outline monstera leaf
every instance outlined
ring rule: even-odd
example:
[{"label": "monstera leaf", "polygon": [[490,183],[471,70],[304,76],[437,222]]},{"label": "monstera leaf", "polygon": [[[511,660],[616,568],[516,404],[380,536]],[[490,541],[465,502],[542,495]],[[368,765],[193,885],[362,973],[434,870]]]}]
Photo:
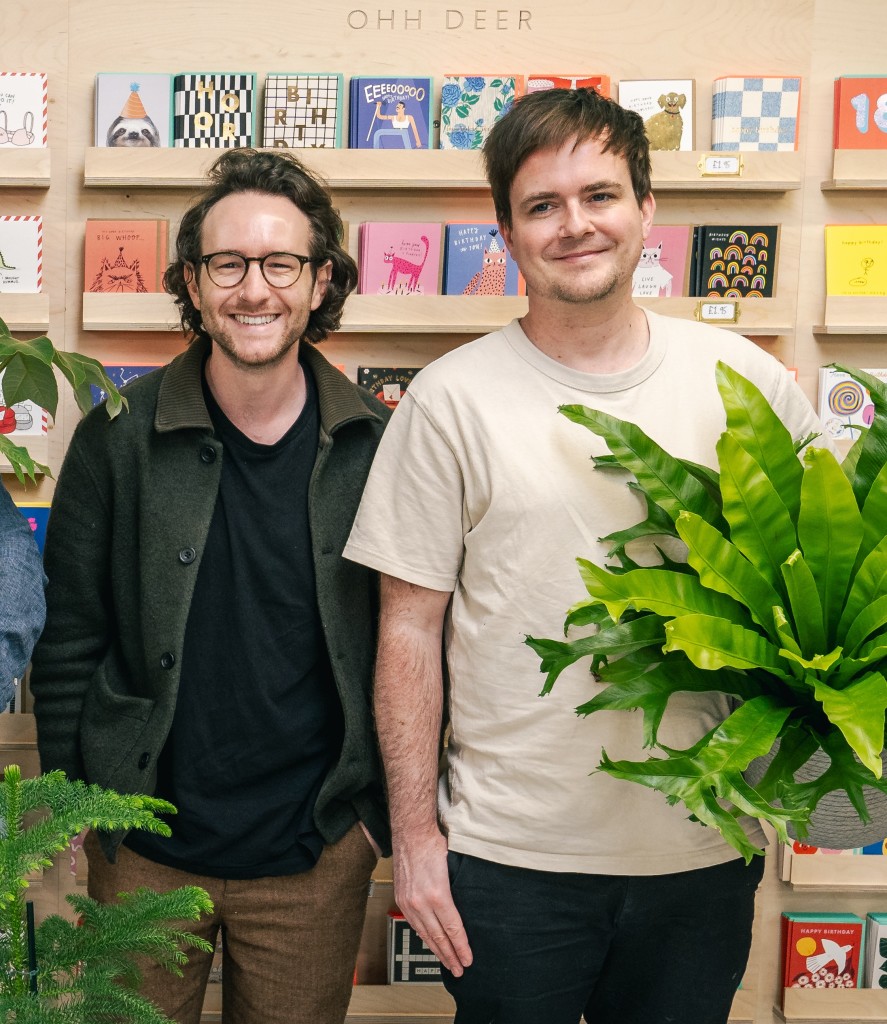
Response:
[{"label": "monstera leaf", "polygon": [[[12,337],[6,324],[0,319],[0,371],[3,375],[0,384],[0,405],[10,407],[27,400],[33,401],[55,418],[59,396],[55,368],[65,377],[72,389],[81,412],[87,412],[92,406],[90,385],[96,385],[107,393],[106,409],[110,418],[117,416],[126,403],[97,360],[80,354],[58,351],[48,337],[40,337],[26,342]],[[35,462],[25,448],[12,442],[8,436],[0,434],[0,455],[9,461],[19,481],[24,483],[26,476],[35,481],[37,473],[50,474],[48,467]]]},{"label": "monstera leaf", "polygon": [[[801,837],[820,798],[843,789],[863,822],[868,820],[864,786],[887,792],[882,765],[887,697],[887,387],[866,373],[840,366],[868,388],[877,414],[841,464],[830,451],[793,439],[758,389],[729,366],[718,364],[717,381],[728,424],[717,445],[718,472],[672,457],[635,425],[581,406],[562,406],[561,413],[604,439],[612,455],[595,460],[596,471],[627,470],[646,502],[646,520],[603,539],[617,563],[605,568],[580,557],[578,564],[588,597],[568,609],[564,640],[526,638],[540,658],[547,694],[565,668],[590,656],[591,670],[607,686],[576,711],[583,716],[602,710],[640,710],[650,758],[641,762],[613,761],[603,752],[599,771],[661,791],[670,803],[682,802],[696,820],[717,830],[748,860],[758,852],[736,819],[748,814],[768,821],[784,839],[788,821]],[[658,728],[673,693],[715,691],[731,695],[735,711],[685,751],[668,748],[658,741]],[[624,550],[633,539],[658,535],[681,538],[687,561],[640,568]],[[797,783],[794,774],[820,749],[827,754],[821,777]],[[766,755],[772,759],[756,787],[744,779],[750,763]]]}]

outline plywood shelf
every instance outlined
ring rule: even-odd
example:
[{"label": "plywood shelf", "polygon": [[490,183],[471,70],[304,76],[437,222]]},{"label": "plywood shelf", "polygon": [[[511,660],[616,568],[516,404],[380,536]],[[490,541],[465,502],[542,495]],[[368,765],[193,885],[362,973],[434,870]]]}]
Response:
[{"label": "plywood shelf", "polygon": [[49,297],[47,293],[19,293],[5,292],[0,295],[0,318],[4,321],[11,332],[46,332],[49,327]]},{"label": "plywood shelf", "polygon": [[887,892],[887,856],[861,855],[796,854],[782,851],[782,879],[795,890],[810,892]]},{"label": "plywood shelf", "polygon": [[[342,333],[482,334],[496,329],[527,312],[526,297],[416,296],[355,295],[347,300],[341,326]],[[123,294],[85,293],[83,297],[83,330],[95,331],[139,332],[146,331],[160,332],[177,330],[181,327],[173,299],[164,293]],[[794,332],[790,305],[776,298],[741,302],[738,322],[720,325],[732,331],[753,336],[782,336]],[[641,305],[664,314],[692,320],[699,298],[639,299]]]},{"label": "plywood shelf", "polygon": [[171,296],[165,293],[122,294],[118,293],[90,293],[83,293],[83,305],[82,324],[84,330],[93,331],[141,332],[148,331],[160,332],[180,329],[180,320],[177,309]]},{"label": "plywood shelf", "polygon": [[11,147],[0,150],[0,187],[21,188],[48,188],[50,184],[50,150],[46,148],[21,148]]},{"label": "plywood shelf", "polygon": [[887,334],[887,296],[842,296],[827,296],[823,324],[813,326],[813,333],[824,335],[880,335]]},{"label": "plywood shelf", "polygon": [[[488,191],[479,151],[433,150],[412,150],[403,152],[339,149],[303,149],[295,151],[297,156],[326,179],[335,190],[409,190]],[[219,148],[114,149],[110,148],[87,148],[84,163],[84,185],[95,188],[195,188],[204,183],[207,169],[220,154]],[[703,176],[698,166],[703,154],[699,152],[659,152],[653,152],[653,186],[656,191],[748,192],[753,191],[778,192],[801,188],[800,160],[797,153],[742,153],[743,174],[739,177]]]},{"label": "plywood shelf", "polygon": [[882,150],[835,150],[833,162],[833,178],[821,184],[822,191],[887,191],[887,149]]},{"label": "plywood shelf", "polygon": [[[6,435],[12,437],[15,443],[26,448],[34,461],[45,465],[49,464],[49,440],[46,435],[17,438],[11,435]],[[0,474],[12,474],[13,470],[10,463],[0,455]],[[36,475],[40,475],[39,470]]]},{"label": "plywood shelf", "polygon": [[[293,152],[302,161],[326,179],[334,189],[411,190],[488,190],[478,152],[419,150],[396,152],[381,150],[301,149]],[[106,188],[195,188],[203,184],[209,167],[221,154],[218,148],[119,149],[94,148],[85,150],[84,182],[87,187]]]},{"label": "plywood shelf", "polygon": [[[452,1024],[455,1010],[454,1003],[441,984],[417,984],[413,985],[359,985],[354,987],[346,1019],[346,1024]],[[222,984],[209,984],[207,988],[202,1015],[202,1024],[214,1024],[221,1020]]]},{"label": "plywood shelf", "polygon": [[[654,191],[715,192],[782,192],[801,189],[801,161],[799,153],[746,152],[736,153],[701,151],[669,152],[655,151],[651,154]],[[739,176],[707,176],[702,173],[701,164],[705,156],[737,157],[741,160],[742,172]]]},{"label": "plywood shelf", "polygon": [[868,1024],[887,1024],[887,990],[873,989],[815,989],[811,990],[797,989],[786,989],[784,993],[784,1008],[773,1008],[777,1018],[790,1024]]}]

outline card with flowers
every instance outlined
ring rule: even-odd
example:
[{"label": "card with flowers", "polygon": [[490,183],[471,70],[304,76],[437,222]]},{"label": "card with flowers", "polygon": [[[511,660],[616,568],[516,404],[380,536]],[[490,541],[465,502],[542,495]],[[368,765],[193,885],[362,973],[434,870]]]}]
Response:
[{"label": "card with flowers", "polygon": [[446,75],[441,88],[440,149],[480,149],[492,126],[511,106],[515,98],[524,92],[524,77],[517,75]]}]

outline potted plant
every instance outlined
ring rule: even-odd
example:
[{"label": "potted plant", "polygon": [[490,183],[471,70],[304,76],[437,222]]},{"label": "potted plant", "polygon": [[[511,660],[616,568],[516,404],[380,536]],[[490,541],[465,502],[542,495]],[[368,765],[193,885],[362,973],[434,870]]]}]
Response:
[{"label": "potted plant", "polygon": [[86,828],[110,830],[134,828],[169,835],[169,827],[154,815],[175,810],[165,801],[138,795],[125,795],[66,779],[63,772],[51,772],[34,779],[22,779],[18,765],[6,766],[0,786],[0,819],[3,823],[0,855],[0,1020],[26,1024],[161,1024],[169,1019],[135,991],[140,975],[135,956],[147,956],[179,975],[187,957],[182,948],[213,949],[206,941],[167,921],[195,920],[213,907],[206,892],[198,887],[184,887],[162,895],[146,889],[122,895],[120,904],[102,905],[81,893],[65,897],[78,916],[76,923],[55,914],[35,928],[31,909],[25,898],[29,873],[51,865],[51,857],[66,848],[72,839]]},{"label": "potted plant", "polygon": [[[634,425],[582,406],[563,406],[559,412],[604,438],[612,455],[597,459],[596,471],[628,470],[647,505],[645,521],[605,538],[618,564],[609,568],[578,559],[589,598],[569,608],[564,629],[594,625],[592,634],[569,640],[527,638],[547,675],[542,694],[549,692],[563,669],[585,657],[606,687],[576,711],[583,716],[605,709],[642,710],[645,742],[655,753],[645,761],[612,761],[603,751],[599,771],[661,791],[671,803],[682,802],[697,820],[716,829],[748,860],[757,852],[736,819],[747,814],[768,821],[785,842],[788,823],[803,838],[819,801],[843,790],[859,822],[869,821],[864,786],[887,793],[881,762],[887,702],[887,390],[882,382],[858,370],[847,371],[869,389],[877,415],[840,464],[831,451],[792,438],[757,388],[726,365],[719,364],[716,378],[728,421],[717,447],[719,471],[672,457]],[[658,728],[671,695],[680,691],[720,691],[734,698],[734,712],[687,750],[670,749],[658,742]],[[662,564],[644,568],[633,561],[625,547],[634,539],[659,535],[681,539],[687,558],[680,563],[662,553]]]},{"label": "potted plant", "polygon": [[[97,385],[107,393],[106,410],[110,418],[116,417],[127,404],[96,359],[79,354],[59,351],[46,335],[26,342],[13,338],[5,322],[0,319],[0,371],[2,378],[2,410],[6,411],[26,400],[32,400],[55,418],[59,395],[54,369],[58,369],[69,383],[81,412],[87,412],[93,406],[90,385]],[[52,474],[47,466],[34,462],[26,448],[15,444],[0,431],[0,454],[7,459],[20,482],[24,483],[25,477],[36,480],[36,473]]]}]

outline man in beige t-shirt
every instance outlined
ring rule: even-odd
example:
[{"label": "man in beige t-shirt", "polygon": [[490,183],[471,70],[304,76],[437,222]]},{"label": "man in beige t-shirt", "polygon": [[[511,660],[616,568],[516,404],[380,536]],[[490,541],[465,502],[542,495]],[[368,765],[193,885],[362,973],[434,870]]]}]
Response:
[{"label": "man in beige t-shirt", "polygon": [[[484,151],[501,233],[528,283],[527,316],[434,362],[418,375],[398,407],[377,454],[345,555],[382,572],[382,608],[375,705],[392,812],[396,898],[402,911],[444,964],[445,983],[457,1002],[456,1024],[577,1024],[582,1013],[590,1024],[723,1024],[746,963],[761,860],[748,867],[714,830],[702,828],[657,793],[593,773],[603,747],[614,760],[644,758],[640,716],[608,711],[580,720],[572,710],[595,692],[586,664],[565,670],[552,694],[540,701],[539,660],[523,642],[526,633],[555,636],[568,608],[583,595],[574,558],[607,559],[599,538],[644,519],[644,504],[622,475],[595,471],[590,457],[606,453],[603,441],[556,414],[560,404],[581,403],[635,422],[669,451],[702,464],[716,465],[715,445],[726,421],[715,383],[715,364],[722,359],[756,383],[796,437],[818,429],[812,409],[782,366],[750,342],[718,329],[646,313],[632,302],[632,274],[655,212],[647,144],[640,118],[589,90],[554,90],[522,98],[493,129]],[[659,740],[672,747],[688,747],[729,713],[718,694],[681,694],[671,700]],[[443,637],[449,676],[447,774],[437,784],[438,750],[444,689],[440,653]],[[652,547],[632,553],[641,562],[657,557]],[[764,842],[756,824],[748,823],[753,840]]]}]

